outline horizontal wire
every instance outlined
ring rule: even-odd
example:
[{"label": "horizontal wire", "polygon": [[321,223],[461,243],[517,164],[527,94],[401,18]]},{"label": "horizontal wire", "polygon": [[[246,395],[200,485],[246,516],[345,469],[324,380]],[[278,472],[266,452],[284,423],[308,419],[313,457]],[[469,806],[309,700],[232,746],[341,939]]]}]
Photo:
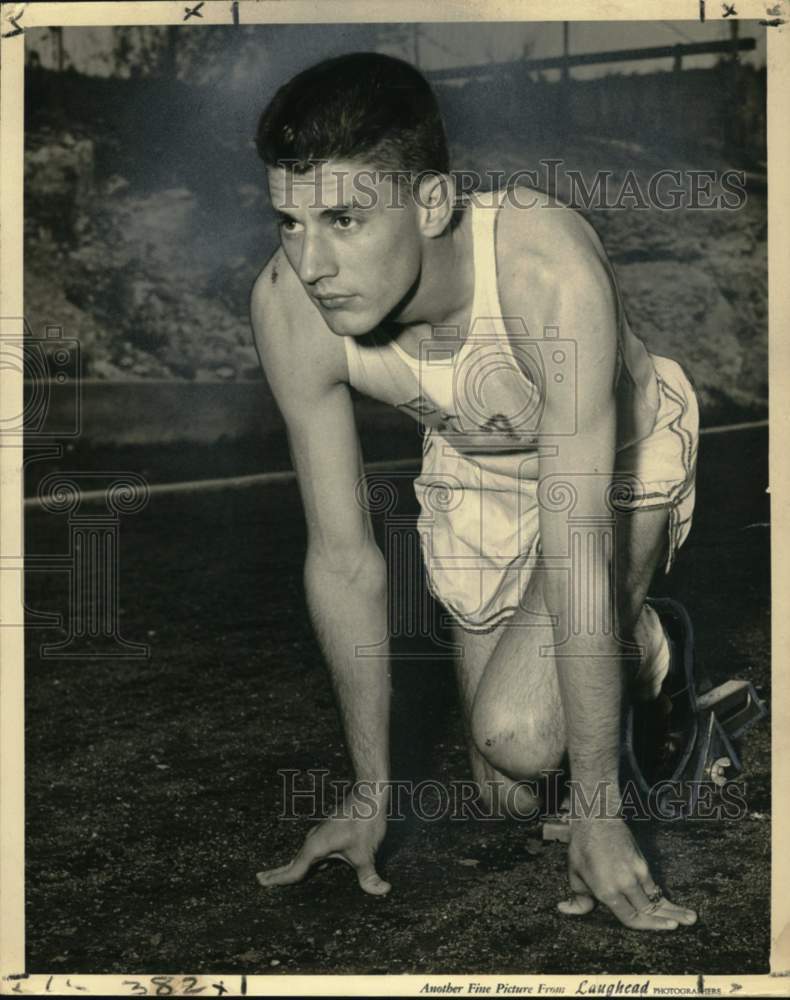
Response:
[{"label": "horizontal wire", "polygon": [[[272,485],[295,482],[296,474],[292,469],[239,476],[184,481],[169,483],[150,484],[143,488],[131,485],[124,486],[124,499],[145,495],[149,496],[240,488],[258,485]],[[421,456],[410,458],[378,461],[364,464],[365,471],[382,471],[420,466]],[[757,421],[702,428],[699,435],[728,433],[768,426],[768,419]],[[80,502],[104,501],[106,490],[91,490],[78,493]],[[24,503],[25,509],[35,508],[55,498],[54,493],[42,497],[38,496],[25,498]]]}]

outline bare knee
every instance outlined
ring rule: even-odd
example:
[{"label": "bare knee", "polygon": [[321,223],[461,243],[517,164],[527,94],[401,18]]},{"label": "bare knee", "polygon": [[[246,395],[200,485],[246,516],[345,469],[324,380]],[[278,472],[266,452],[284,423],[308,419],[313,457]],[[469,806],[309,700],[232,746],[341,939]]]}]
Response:
[{"label": "bare knee", "polygon": [[479,751],[493,767],[514,779],[526,779],[539,777],[542,772],[556,769],[562,757],[565,743],[563,718],[559,710],[556,719],[539,721],[527,713],[520,715],[512,711],[511,707],[501,702],[493,703],[478,698],[475,704],[471,722],[472,736]]}]

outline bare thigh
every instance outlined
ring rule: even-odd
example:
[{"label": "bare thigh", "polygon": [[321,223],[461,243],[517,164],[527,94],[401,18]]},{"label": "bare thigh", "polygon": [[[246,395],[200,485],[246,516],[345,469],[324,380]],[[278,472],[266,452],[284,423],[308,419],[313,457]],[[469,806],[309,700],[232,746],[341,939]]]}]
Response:
[{"label": "bare thigh", "polygon": [[[567,747],[566,729],[555,663],[551,649],[554,639],[553,629],[543,595],[548,570],[539,564],[531,575],[519,609],[502,627],[477,685],[471,717],[472,737],[478,749],[493,767],[515,779],[531,778],[558,766]],[[616,536],[616,573],[619,619],[625,633],[621,638],[627,639],[641,609],[656,568],[666,558],[668,510],[664,508],[619,515]]]},{"label": "bare thigh", "polygon": [[531,788],[519,785],[492,765],[477,748],[471,735],[471,718],[478,686],[502,633],[502,625],[487,633],[472,633],[455,624],[452,628],[452,638],[461,649],[454,663],[467,740],[469,758],[473,779],[478,783],[480,796],[488,808],[495,814],[507,814],[520,818],[529,817],[539,801]]}]

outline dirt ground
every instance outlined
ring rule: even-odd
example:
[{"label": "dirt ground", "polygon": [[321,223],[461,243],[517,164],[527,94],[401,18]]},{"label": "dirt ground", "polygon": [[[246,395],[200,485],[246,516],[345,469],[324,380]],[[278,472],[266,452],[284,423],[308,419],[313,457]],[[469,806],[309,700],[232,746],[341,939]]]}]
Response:
[{"label": "dirt ground", "polygon": [[[39,656],[39,644],[63,638],[62,629],[30,629],[27,646],[27,967],[30,972],[444,973],[485,972],[739,973],[768,971],[770,848],[770,733],[764,721],[742,743],[748,814],[737,820],[639,824],[638,837],[668,895],[699,910],[697,926],[657,937],[624,931],[601,909],[581,920],[561,916],[555,904],[567,894],[564,846],[541,843],[534,824],[448,821],[392,823],[380,869],[394,887],[386,899],[363,895],[347,867],[333,862],[296,887],[264,891],[254,873],[291,857],[311,824],[307,819],[282,820],[282,769],[327,768],[332,779],[350,776],[325,668],[305,614],[300,572],[305,534],[295,486],[284,485],[152,498],[145,510],[120,520],[120,620],[123,638],[150,645],[149,659],[49,659]],[[770,699],[770,567],[765,429],[702,438],[696,522],[672,575],[654,588],[684,600],[696,625],[698,658],[716,681],[745,677]],[[448,661],[408,658],[424,641],[395,641],[394,766],[397,775],[451,780],[469,777]],[[69,542],[66,516],[33,511],[27,519],[27,553],[64,553]],[[26,604],[35,611],[64,611],[67,577],[51,573],[29,573]],[[168,461],[166,453],[143,456],[152,483]],[[411,484],[400,479],[400,511],[416,513]],[[142,468],[142,455],[116,454],[114,469]],[[193,455],[195,474],[212,475],[209,450]]]}]

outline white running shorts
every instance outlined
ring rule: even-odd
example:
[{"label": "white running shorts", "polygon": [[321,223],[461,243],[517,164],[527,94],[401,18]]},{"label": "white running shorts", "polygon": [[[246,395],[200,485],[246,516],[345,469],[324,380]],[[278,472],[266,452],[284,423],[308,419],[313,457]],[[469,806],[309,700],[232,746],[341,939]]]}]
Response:
[{"label": "white running shorts", "polygon": [[[487,632],[516,612],[540,550],[537,481],[518,477],[518,468],[525,456],[523,452],[487,463],[482,455],[479,462],[459,452],[434,429],[426,431],[422,470],[414,485],[421,510],[417,523],[430,591],[465,629]],[[638,488],[624,505],[626,509],[669,508],[667,573],[690,530],[695,500],[695,480],[699,419],[696,395],[683,369],[675,360],[653,355],[660,400],[654,428],[649,436],[618,451],[617,469],[635,477]]]}]

